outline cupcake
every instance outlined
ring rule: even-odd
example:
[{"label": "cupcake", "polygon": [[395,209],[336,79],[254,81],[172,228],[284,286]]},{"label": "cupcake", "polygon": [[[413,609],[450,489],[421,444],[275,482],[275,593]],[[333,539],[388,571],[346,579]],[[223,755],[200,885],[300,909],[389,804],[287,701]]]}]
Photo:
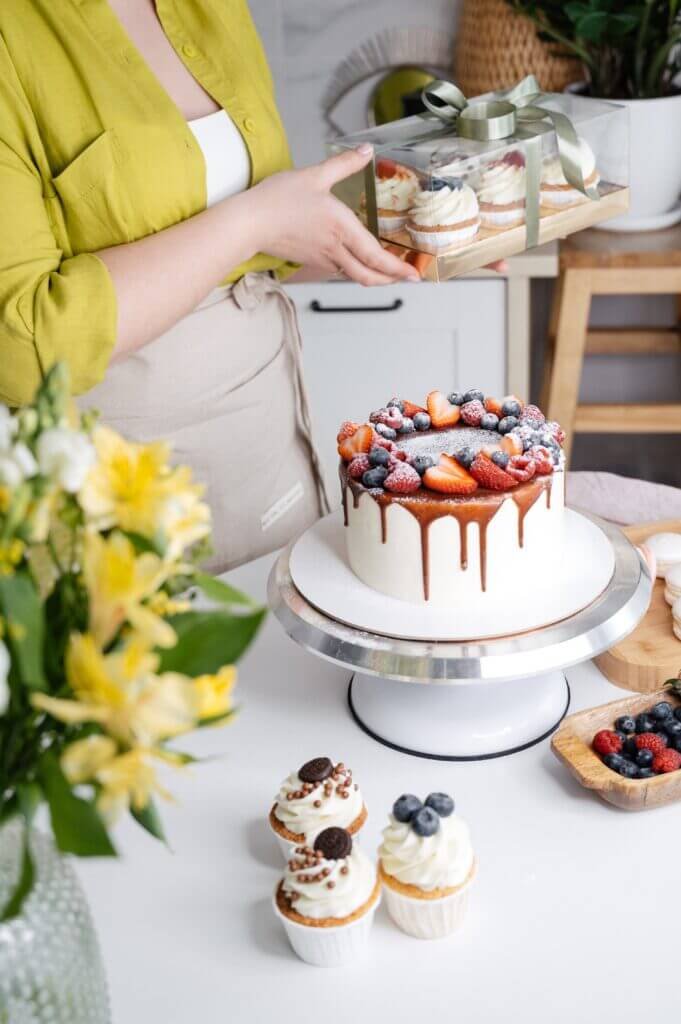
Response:
[{"label": "cupcake", "polygon": [[281,786],[269,815],[269,823],[276,836],[285,858],[289,857],[292,846],[312,845],[317,835],[323,830],[331,826],[346,828],[351,835],[356,835],[366,820],[367,812],[360,789],[353,780],[351,771],[341,762],[334,764],[328,757],[318,757],[307,762],[299,769],[291,773]]},{"label": "cupcake", "polygon": [[357,960],[366,952],[371,924],[379,902],[381,886],[374,866],[345,829],[330,826],[318,834],[313,846],[294,847],[284,875],[277,888],[274,901],[275,912],[282,921],[294,951],[303,961],[318,966],[344,966]]},{"label": "cupcake", "polygon": [[408,168],[386,159],[376,161],[376,198],[379,233],[384,234],[395,233],[405,226],[413,198],[419,190],[419,183],[416,174]]},{"label": "cupcake", "polygon": [[[568,183],[565,177],[559,156],[556,153],[545,158],[542,165],[540,196],[541,204],[554,209],[561,208],[588,201],[588,197]],[[596,167],[595,155],[585,139],[581,138],[579,144],[581,169],[584,180],[586,186],[596,186],[601,179]]]},{"label": "cupcake", "polygon": [[460,925],[466,912],[471,885],[476,873],[476,864],[467,825],[454,812],[454,801],[445,793],[431,793],[423,804],[417,797],[407,794],[398,798],[393,807],[389,825],[383,832],[383,840],[379,849],[379,874],[384,887],[388,911],[394,922],[406,933],[417,938],[435,939],[448,935]]},{"label": "cupcake", "polygon": [[513,151],[502,158],[486,165],[481,174],[477,193],[482,225],[487,228],[504,229],[520,225],[525,222],[526,191],[526,179],[525,160],[523,154],[518,151]]},{"label": "cupcake", "polygon": [[418,191],[415,195],[406,225],[414,246],[427,252],[438,253],[455,246],[462,245],[474,238],[480,227],[480,218],[477,198],[472,188],[456,178],[446,179],[432,176],[427,188]]}]

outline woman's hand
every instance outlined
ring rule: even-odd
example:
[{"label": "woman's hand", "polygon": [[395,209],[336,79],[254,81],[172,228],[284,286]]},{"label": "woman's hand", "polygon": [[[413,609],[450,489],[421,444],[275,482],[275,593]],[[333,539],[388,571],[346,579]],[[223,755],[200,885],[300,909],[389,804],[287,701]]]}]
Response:
[{"label": "woman's hand", "polygon": [[251,190],[258,249],[276,257],[303,264],[311,264],[332,275],[340,273],[351,280],[367,286],[393,283],[402,280],[419,281],[420,277],[416,269],[385,250],[348,207],[331,193],[331,188],[337,183],[362,169],[372,157],[371,146],[362,146],[334,156],[318,164],[299,170],[280,172],[266,179]]}]

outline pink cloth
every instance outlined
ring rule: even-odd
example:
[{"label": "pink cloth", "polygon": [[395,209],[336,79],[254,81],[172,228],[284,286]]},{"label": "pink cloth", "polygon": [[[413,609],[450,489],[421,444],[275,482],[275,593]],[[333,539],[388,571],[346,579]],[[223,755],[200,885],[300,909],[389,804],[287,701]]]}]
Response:
[{"label": "pink cloth", "polygon": [[620,525],[629,525],[668,519],[681,518],[681,489],[604,472],[583,472],[568,472],[566,486],[567,503],[572,507],[589,512]]}]

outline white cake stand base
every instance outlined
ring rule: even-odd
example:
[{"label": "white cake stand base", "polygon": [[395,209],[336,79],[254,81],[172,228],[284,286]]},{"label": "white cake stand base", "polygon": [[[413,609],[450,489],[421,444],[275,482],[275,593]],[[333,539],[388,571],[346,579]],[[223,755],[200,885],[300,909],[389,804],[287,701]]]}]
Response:
[{"label": "white cake stand base", "polygon": [[359,674],[354,675],[348,690],[349,707],[355,721],[371,738],[403,753],[440,760],[475,760],[496,757],[516,752],[541,741],[553,732],[567,712],[570,700],[569,686],[562,670],[524,679],[506,680],[486,684],[482,693],[479,684],[451,686],[422,686]]}]

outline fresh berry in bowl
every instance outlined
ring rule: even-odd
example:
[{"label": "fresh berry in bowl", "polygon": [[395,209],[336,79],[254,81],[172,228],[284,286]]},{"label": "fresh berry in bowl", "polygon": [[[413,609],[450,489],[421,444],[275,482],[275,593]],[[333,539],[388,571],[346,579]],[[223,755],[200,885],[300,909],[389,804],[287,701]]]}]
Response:
[{"label": "fresh berry in bowl", "polygon": [[671,773],[681,769],[681,706],[675,708],[669,701],[659,701],[654,706],[635,715],[621,715],[615,720],[613,729],[601,729],[593,736],[592,747],[606,766],[624,778],[633,780],[654,778],[659,775]]}]

